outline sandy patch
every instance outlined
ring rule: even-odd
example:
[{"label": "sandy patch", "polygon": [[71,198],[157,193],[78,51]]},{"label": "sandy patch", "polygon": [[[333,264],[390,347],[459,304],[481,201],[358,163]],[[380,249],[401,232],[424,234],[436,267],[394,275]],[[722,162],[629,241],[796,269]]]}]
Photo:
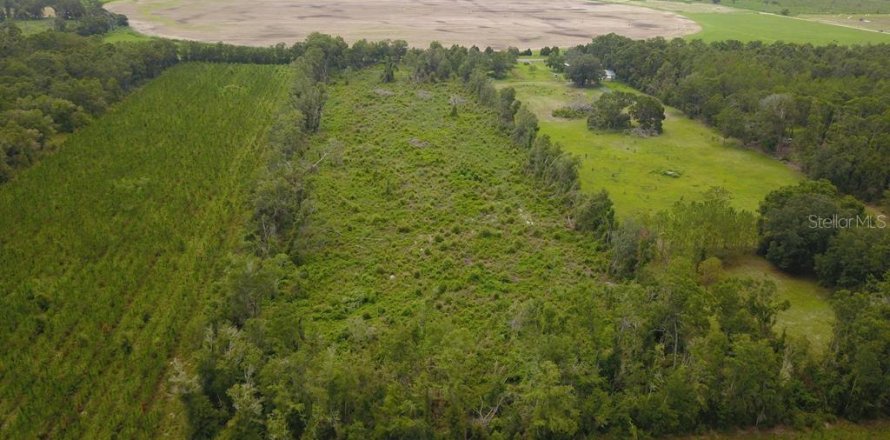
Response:
[{"label": "sandy patch", "polygon": [[132,28],[142,33],[172,38],[261,46],[300,41],[313,31],[339,35],[350,42],[365,38],[369,40],[403,39],[415,46],[426,46],[432,41],[451,44],[504,47],[536,48],[555,45],[565,47],[587,42],[593,37],[613,32],[633,38],[666,37],[682,36],[700,31],[698,24],[673,12],[623,4],[597,3],[581,0],[429,0],[412,1],[402,0],[236,0],[122,0],[105,5],[108,10],[128,15]]}]

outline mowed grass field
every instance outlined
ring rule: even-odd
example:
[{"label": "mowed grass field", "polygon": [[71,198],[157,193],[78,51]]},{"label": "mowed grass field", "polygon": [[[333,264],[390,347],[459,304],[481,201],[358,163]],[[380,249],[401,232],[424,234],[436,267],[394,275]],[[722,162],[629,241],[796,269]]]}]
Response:
[{"label": "mowed grass field", "polygon": [[815,45],[840,44],[844,45],[890,43],[890,34],[829,24],[801,18],[744,11],[723,13],[707,13],[687,12],[681,13],[695,21],[703,28],[700,32],[686,36],[686,39],[700,39],[706,41],[737,40],[745,42],[758,40],[768,43],[779,41],[791,43],[810,43]]},{"label": "mowed grass field", "polygon": [[[793,184],[803,177],[800,173],[766,155],[725,142],[719,133],[694,120],[689,119],[676,109],[668,108],[663,135],[645,138],[624,134],[588,130],[585,119],[568,120],[551,117],[552,110],[574,102],[591,101],[604,92],[600,89],[578,89],[570,86],[560,77],[556,77],[540,62],[517,66],[506,80],[498,82],[498,87],[514,87],[517,91],[517,98],[526,104],[540,119],[541,133],[549,135],[581,159],[581,177],[582,189],[593,191],[605,188],[615,203],[616,212],[621,216],[643,213],[651,213],[666,209],[681,199],[698,199],[712,186],[720,186],[730,191],[736,207],[754,211],[765,195],[778,187]],[[633,92],[630,88],[615,82],[605,83],[609,89]],[[663,171],[675,171],[682,175],[677,178],[666,176]]]},{"label": "mowed grass field", "polygon": [[[880,4],[879,11],[890,7],[890,3],[880,0],[843,1],[823,0],[793,0],[768,3],[757,0],[722,1],[719,5],[709,1],[639,0],[605,0],[611,3],[644,6],[654,9],[673,12],[692,19],[702,28],[699,32],[687,35],[686,39],[700,39],[707,42],[728,40],[773,42],[778,41],[793,43],[810,43],[815,45],[846,44],[890,43],[890,34],[863,29],[834,25],[813,17],[796,17],[797,14],[818,14],[824,11],[875,13],[874,6]],[[791,16],[779,15],[787,6],[791,11]]]},{"label": "mowed grass field", "polygon": [[[711,186],[720,186],[730,191],[736,208],[756,211],[762,199],[772,190],[798,182],[804,176],[785,164],[759,152],[745,149],[723,140],[719,133],[699,122],[690,119],[677,110],[668,107],[663,134],[656,137],[642,138],[627,134],[592,131],[587,128],[586,119],[568,120],[551,117],[552,110],[573,102],[591,101],[604,92],[600,89],[580,89],[573,87],[551,72],[539,60],[517,66],[506,80],[498,82],[498,87],[514,87],[520,100],[540,118],[541,133],[548,135],[581,160],[580,175],[583,191],[608,190],[619,218],[649,214],[668,209],[679,200],[698,200]],[[790,335],[808,337],[818,351],[828,345],[834,316],[827,299],[827,292],[812,280],[796,278],[782,274],[761,258],[751,255],[728,266],[727,274],[765,277],[776,283],[780,298],[790,300],[791,308],[779,317],[779,326],[787,328]],[[609,89],[635,93],[640,93],[617,82],[605,83]],[[663,171],[675,171],[682,175],[677,178],[664,176]]]},{"label": "mowed grass field", "polygon": [[263,162],[264,134],[286,94],[289,71],[282,67],[189,64],[171,68],[89,126],[68,138],[62,148],[0,188],[0,346],[0,438],[152,438],[165,425],[169,401],[164,380],[171,359],[183,344],[193,345],[204,329],[202,308],[226,263],[226,256],[240,242],[250,211],[247,201],[254,174]]}]

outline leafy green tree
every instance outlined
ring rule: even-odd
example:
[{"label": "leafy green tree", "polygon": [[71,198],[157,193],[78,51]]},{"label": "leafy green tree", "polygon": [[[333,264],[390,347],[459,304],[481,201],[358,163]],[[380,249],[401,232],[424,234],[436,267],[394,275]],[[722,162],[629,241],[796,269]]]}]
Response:
[{"label": "leafy green tree", "polygon": [[633,103],[634,99],[633,95],[622,92],[614,92],[610,93],[604,93],[598,100],[594,102],[592,111],[588,119],[588,126],[591,129],[608,130],[621,130],[629,128],[631,119],[625,110],[629,106]]},{"label": "leafy green tree", "polygon": [[782,383],[780,375],[782,367],[782,358],[776,353],[768,340],[753,340],[746,333],[732,342],[731,355],[727,356],[725,369],[723,373],[723,394],[719,408],[721,418],[729,426],[749,426],[770,425],[781,421],[786,412],[782,396]]},{"label": "leafy green tree", "polygon": [[498,124],[501,129],[510,133],[514,128],[514,117],[521,106],[521,102],[515,99],[516,95],[515,89],[508,87],[498,91],[497,109],[498,115]]},{"label": "leafy green tree", "polygon": [[792,272],[809,272],[813,270],[816,256],[825,252],[828,248],[830,240],[839,230],[833,219],[850,219],[862,215],[864,209],[862,204],[849,197],[841,197],[834,186],[826,181],[805,181],[797,185],[781,188],[769,194],[760,205],[759,211],[761,216],[757,226],[760,239],[757,252],[781,269]]},{"label": "leafy green tree", "polygon": [[545,63],[548,67],[554,71],[559,72],[564,72],[565,68],[566,60],[566,56],[562,55],[557,51],[551,50]]},{"label": "leafy green tree", "polygon": [[826,253],[815,256],[815,270],[820,282],[828,286],[852,289],[861,287],[870,280],[881,280],[886,272],[890,269],[890,231],[880,228],[875,219],[875,224],[870,227],[866,226],[844,229],[831,238]]},{"label": "leafy green tree", "polygon": [[771,150],[775,150],[778,145],[785,143],[790,133],[790,129],[797,115],[797,108],[793,97],[787,94],[772,94],[762,99],[759,104],[756,119],[759,133],[758,136],[763,145]]},{"label": "leafy green tree", "polygon": [[395,79],[395,73],[397,69],[396,65],[392,59],[387,59],[384,63],[384,68],[381,74],[381,82],[386,83],[392,83]]},{"label": "leafy green tree", "polygon": [[788,309],[791,305],[786,301],[780,302],[777,297],[777,289],[774,282],[750,279],[730,278],[714,286],[712,292],[716,302],[716,317],[721,329],[731,340],[738,335],[747,335],[756,339],[770,339],[773,335],[773,331],[778,313]]},{"label": "leafy green tree", "polygon": [[522,387],[527,389],[519,395],[523,398],[519,404],[521,413],[528,431],[527,435],[532,438],[571,438],[577,433],[579,412],[575,394],[571,386],[560,384],[559,368],[551,362],[545,360],[536,367],[533,374]]},{"label": "leafy green tree", "polygon": [[689,341],[707,332],[709,324],[707,319],[709,307],[709,300],[704,291],[698,284],[693,266],[687,260],[675,259],[668,265],[668,270],[658,276],[657,281],[650,289],[651,304],[648,308],[647,313],[652,330],[671,358],[670,362],[675,368],[681,360],[680,355],[686,352]]},{"label": "leafy green tree", "polygon": [[890,306],[887,300],[890,295],[890,283],[885,282],[872,292],[853,293],[846,291],[836,292],[834,300],[836,319],[833,338],[831,344],[831,375],[825,387],[829,392],[830,402],[835,412],[853,420],[886,416],[890,411],[890,363],[890,359],[886,354],[890,348]]},{"label": "leafy green tree", "polygon": [[589,84],[598,84],[604,76],[604,69],[600,60],[592,55],[574,52],[570,52],[566,57],[565,76],[574,84],[579,87],[583,87]]},{"label": "leafy green tree", "polygon": [[610,274],[622,278],[631,278],[641,270],[654,257],[655,235],[636,219],[631,218],[622,221],[612,233],[609,240],[611,247],[611,259],[609,267]]},{"label": "leafy green tree", "polygon": [[669,210],[661,213],[656,217],[656,226],[663,242],[662,246],[670,256],[686,256],[696,262],[712,257],[729,257],[747,252],[754,248],[757,242],[755,215],[746,211],[740,211],[731,206],[731,196],[723,188],[713,187],[705,193],[704,200],[691,202],[679,201]]},{"label": "leafy green tree", "polygon": [[604,241],[608,240],[609,235],[614,228],[616,222],[613,204],[606,191],[604,190],[592,195],[579,195],[575,202],[574,211],[574,226],[576,230],[590,232],[600,239]]},{"label": "leafy green tree", "polygon": [[659,134],[663,132],[662,122],[665,118],[665,110],[663,106],[657,99],[643,95],[635,97],[635,102],[630,108],[629,113],[638,123],[641,129]]},{"label": "leafy green tree", "polygon": [[511,136],[513,143],[524,148],[531,148],[533,144],[539,129],[537,117],[523,105],[517,112],[514,119],[514,128]]}]

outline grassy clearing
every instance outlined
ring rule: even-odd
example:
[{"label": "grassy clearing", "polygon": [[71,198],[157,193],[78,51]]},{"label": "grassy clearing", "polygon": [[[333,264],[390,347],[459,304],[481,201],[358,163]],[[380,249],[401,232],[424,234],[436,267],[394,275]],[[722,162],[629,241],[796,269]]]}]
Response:
[{"label": "grassy clearing", "polygon": [[42,19],[40,20],[15,20],[11,22],[15,24],[15,26],[22,30],[23,34],[27,35],[36,34],[53,28],[53,19]]},{"label": "grassy clearing", "polygon": [[[769,156],[732,145],[725,145],[717,132],[684,116],[679,110],[669,108],[663,135],[651,138],[641,138],[621,133],[602,133],[588,130],[585,120],[562,120],[551,116],[552,110],[572,102],[592,99],[600,94],[601,90],[574,88],[539,64],[519,65],[507,79],[498,83],[499,87],[511,86],[517,90],[517,98],[524,102],[541,120],[541,133],[549,135],[582,160],[580,176],[583,190],[594,191],[604,188],[609,191],[619,217],[654,213],[668,208],[681,199],[697,199],[712,186],[722,186],[731,192],[735,207],[754,211],[766,194],[779,187],[794,184],[802,178],[801,174]],[[833,315],[824,290],[811,280],[793,278],[778,272],[762,259],[750,257],[736,263],[731,272],[749,275],[768,274],[777,283],[781,297],[791,302],[792,308],[780,316],[780,326],[787,326],[789,334],[797,336],[809,335],[815,347],[824,347],[830,338]],[[626,86],[615,82],[606,84],[610,89],[639,93]],[[662,172],[668,170],[680,172],[680,178],[666,177]]]},{"label": "grassy clearing", "polygon": [[804,278],[795,278],[778,270],[765,260],[759,257],[749,256],[729,264],[725,272],[729,275],[772,280],[777,286],[780,300],[789,300],[791,308],[781,313],[778,318],[778,324],[780,328],[785,328],[789,336],[801,339],[808,339],[816,351],[824,350],[830,342],[834,317],[834,312],[828,302],[829,291],[817,285],[815,280]]},{"label": "grassy clearing", "polygon": [[[581,173],[582,188],[589,190],[607,189],[615,203],[618,215],[628,215],[639,212],[651,213],[668,208],[681,199],[696,199],[712,186],[721,186],[732,192],[735,206],[753,211],[765,195],[773,189],[797,182],[803,176],[781,163],[760,153],[724,144],[719,134],[700,123],[687,118],[676,109],[669,109],[664,134],[651,138],[641,138],[619,133],[594,132],[587,129],[585,120],[560,120],[549,115],[553,109],[578,100],[591,100],[603,91],[590,89],[582,90],[573,88],[542,66],[519,65],[507,80],[498,82],[499,87],[511,86],[517,90],[517,95],[541,120],[542,133],[549,135],[582,160]],[[609,83],[607,87],[618,90],[633,91],[617,83]],[[667,169],[681,173],[679,178],[664,176]]]},{"label": "grassy clearing", "polygon": [[278,67],[187,64],[172,68],[90,126],[68,138],[62,149],[21,174],[16,181],[0,187],[0,230],[4,230],[0,260],[0,314],[3,324],[0,364],[0,438],[126,438],[151,437],[162,424],[167,399],[162,382],[170,358],[184,340],[192,345],[203,329],[201,308],[225,264],[226,254],[239,243],[248,212],[245,202],[253,174],[262,161],[260,146],[271,115],[280,104],[288,70]]},{"label": "grassy clearing", "polygon": [[752,12],[717,13],[700,13],[684,12],[683,14],[696,21],[703,28],[700,32],[687,36],[686,39],[701,39],[708,42],[732,39],[744,42],[758,40],[766,42],[782,41],[792,43],[811,43],[817,45],[824,45],[833,43],[844,44],[890,43],[890,34],[869,31],[827,24],[800,18]]},{"label": "grassy clearing", "polygon": [[[433,322],[450,322],[458,333],[472,328],[501,332],[518,304],[530,298],[546,298],[563,305],[571,303],[570,296],[585,294],[601,284],[596,275],[603,266],[591,237],[566,229],[563,208],[550,199],[524,173],[524,155],[494,128],[494,116],[468,99],[459,105],[459,116],[450,118],[449,98],[463,94],[457,83],[418,85],[405,80],[391,86],[379,84],[377,71],[352,74],[349,84],[332,85],[321,132],[308,154],[311,162],[329,152],[318,173],[309,178],[312,210],[304,244],[307,299],[299,303],[299,315],[307,317],[313,329],[334,339],[364,325],[377,332],[422,316]],[[487,358],[517,349],[515,341],[502,341],[498,335],[479,336],[486,341]],[[528,353],[518,353],[516,359],[528,359]]]},{"label": "grassy clearing", "polygon": [[103,41],[108,43],[127,42],[133,42],[148,41],[154,39],[153,37],[142,34],[129,27],[122,27],[111,31],[103,35]]}]

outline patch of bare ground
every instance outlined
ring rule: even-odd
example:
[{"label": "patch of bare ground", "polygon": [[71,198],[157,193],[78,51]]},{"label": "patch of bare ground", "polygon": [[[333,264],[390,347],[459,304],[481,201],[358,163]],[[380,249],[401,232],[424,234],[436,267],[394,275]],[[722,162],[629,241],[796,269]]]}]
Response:
[{"label": "patch of bare ground", "polygon": [[403,0],[252,0],[121,0],[106,4],[107,9],[127,15],[133,28],[145,34],[171,38],[261,46],[300,41],[314,31],[338,35],[350,42],[360,40],[404,39],[414,46],[425,46],[434,41],[449,44],[488,46],[500,49],[510,46],[537,48],[554,45],[565,47],[587,42],[593,37],[613,32],[633,38],[674,37],[698,32],[701,28],[696,23],[673,12],[626,4],[600,3],[581,0],[554,0],[543,3],[539,0],[425,0],[420,2]]}]

